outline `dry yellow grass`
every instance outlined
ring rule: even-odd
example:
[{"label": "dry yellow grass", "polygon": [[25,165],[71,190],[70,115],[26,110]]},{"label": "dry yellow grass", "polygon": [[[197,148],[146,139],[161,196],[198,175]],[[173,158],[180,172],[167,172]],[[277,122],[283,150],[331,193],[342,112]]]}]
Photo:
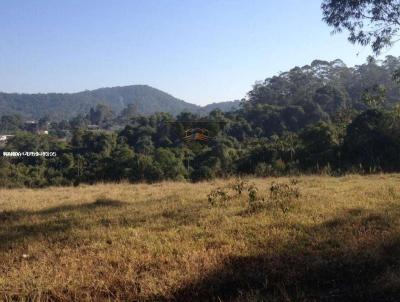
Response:
[{"label": "dry yellow grass", "polygon": [[[250,215],[246,210],[246,198],[234,199],[225,207],[210,207],[206,198],[210,190],[230,182],[220,180],[208,183],[163,183],[150,185],[112,184],[63,188],[0,190],[0,300],[9,301],[158,301],[167,300],[190,301],[397,301],[400,296],[400,175],[377,175],[373,176],[321,177],[300,177],[301,198],[287,215],[272,207]],[[274,179],[251,179],[265,196]]]}]

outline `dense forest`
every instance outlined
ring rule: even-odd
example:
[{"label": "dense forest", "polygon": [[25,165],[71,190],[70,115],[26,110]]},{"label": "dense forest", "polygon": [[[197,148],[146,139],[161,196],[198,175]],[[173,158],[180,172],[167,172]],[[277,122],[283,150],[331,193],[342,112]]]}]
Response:
[{"label": "dense forest", "polygon": [[[45,116],[40,119],[33,132],[18,115],[2,115],[0,122],[1,132],[14,134],[0,149],[2,151],[50,151],[58,153],[56,157],[0,157],[0,185],[40,187],[50,185],[69,185],[102,181],[153,181],[186,179],[192,181],[251,174],[259,176],[282,175],[294,175],[302,173],[325,173],[335,175],[347,173],[368,173],[400,171],[400,108],[397,103],[400,98],[400,84],[396,82],[394,75],[400,68],[400,58],[388,56],[381,62],[371,57],[364,65],[348,67],[340,60],[329,62],[317,60],[306,66],[293,68],[289,71],[256,83],[237,109],[226,112],[216,109],[204,116],[185,111],[175,116],[168,113],[157,113],[150,115],[139,115],[132,104],[117,114],[107,105],[97,105],[85,115],[81,114],[66,120],[52,120]],[[199,131],[206,134],[206,140],[184,140],[188,130],[192,133]],[[49,135],[40,134],[40,129],[48,129]]]}]

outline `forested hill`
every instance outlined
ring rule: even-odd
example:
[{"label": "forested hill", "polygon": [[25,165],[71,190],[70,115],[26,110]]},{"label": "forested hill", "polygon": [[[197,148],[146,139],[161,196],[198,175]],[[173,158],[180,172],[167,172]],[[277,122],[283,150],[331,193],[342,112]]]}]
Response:
[{"label": "forested hill", "polygon": [[335,112],[339,109],[345,107],[350,107],[356,109],[365,109],[365,93],[375,96],[380,95],[385,98],[387,106],[391,106],[400,100],[400,85],[395,81],[394,76],[400,67],[400,57],[388,56],[384,60],[378,61],[370,57],[366,63],[353,67],[346,66],[342,60],[335,60],[330,62],[318,60],[313,61],[311,64],[301,67],[296,67],[288,71],[255,84],[252,90],[248,93],[249,104],[256,105],[293,106],[299,105],[303,107],[311,107],[329,114]]},{"label": "forested hill", "polygon": [[221,102],[209,104],[203,107],[202,108],[202,112],[209,113],[214,110],[216,109],[220,109],[220,110],[225,112],[232,111],[240,107],[240,101],[238,100],[234,100],[236,101],[231,101]]},{"label": "forested hill", "polygon": [[[86,115],[90,109],[96,107],[97,104],[104,104],[110,107],[115,113],[119,113],[130,104],[134,104],[138,114],[149,115],[158,112],[166,112],[175,115],[183,111],[188,111],[194,113],[208,113],[208,109],[178,99],[162,91],[146,85],[134,85],[121,87],[105,88],[75,93],[24,94],[8,93],[0,93],[0,115],[11,114],[18,114],[27,118],[39,118],[47,115],[54,119],[67,119],[80,114]],[[224,103],[221,107],[225,107],[229,104]],[[233,106],[238,104],[232,102]]]},{"label": "forested hill", "polygon": [[[348,67],[338,60],[330,62],[314,61],[309,65],[296,68],[256,84],[237,110],[225,112],[214,110],[202,116],[188,112],[181,113],[174,117],[167,113],[158,113],[146,116],[137,114],[135,106],[126,106],[119,115],[113,115],[107,106],[99,105],[90,110],[89,114],[49,123],[44,119],[39,120],[37,130],[48,127],[48,135],[44,135],[28,126],[17,116],[0,116],[0,130],[13,136],[4,139],[0,152],[55,151],[58,157],[44,159],[39,157],[0,158],[0,186],[28,186],[67,185],[100,181],[151,181],[187,179],[193,181],[238,175],[273,176],[320,172],[338,175],[351,173],[400,172],[400,88],[396,81],[396,71],[400,66],[399,58],[387,57],[383,62],[371,60],[360,66]],[[86,93],[104,99],[116,101],[113,90],[105,89]],[[124,94],[120,93],[119,106],[123,107]]]},{"label": "forested hill", "polygon": [[[292,131],[300,125],[310,124],[319,120],[325,120],[340,109],[347,108],[362,110],[366,108],[366,94],[373,103],[380,97],[385,100],[385,105],[389,107],[396,103],[400,100],[400,85],[394,80],[393,76],[400,67],[400,57],[387,56],[384,60],[380,61],[371,58],[364,64],[348,68],[341,60],[328,61],[316,60],[310,64],[302,67],[296,67],[288,71],[256,83],[253,88],[248,94],[246,105],[247,118],[258,121],[263,120],[264,127],[267,122],[269,127],[284,123],[283,128]],[[47,94],[16,94],[0,93],[0,115],[18,114],[26,118],[40,118],[47,115],[53,120],[69,119],[80,114],[85,115],[99,104],[108,105],[116,114],[120,113],[132,103],[136,114],[150,115],[159,111],[176,115],[184,111],[206,115],[214,109],[220,109],[224,111],[230,111],[239,107],[239,101],[215,103],[203,107],[180,100],[162,91],[146,85],[133,85],[123,87],[105,88],[68,94],[53,93]],[[270,117],[260,119],[259,114]],[[255,110],[259,117],[252,116]]]}]

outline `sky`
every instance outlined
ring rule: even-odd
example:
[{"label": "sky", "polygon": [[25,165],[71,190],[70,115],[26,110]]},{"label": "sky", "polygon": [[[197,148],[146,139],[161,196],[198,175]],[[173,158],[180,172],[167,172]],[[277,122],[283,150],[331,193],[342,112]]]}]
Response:
[{"label": "sky", "polygon": [[[331,36],[331,29],[322,21],[321,0],[101,0],[70,0],[66,1],[44,0],[0,0],[0,91],[25,93],[72,92],[105,87],[146,84],[162,90],[186,101],[200,105],[244,98],[255,82],[272,76],[296,66],[308,65],[315,59],[328,60],[341,59],[350,66],[364,63],[367,56],[371,54],[371,49],[350,44],[345,33]],[[383,54],[400,55],[400,49],[398,45]]]}]

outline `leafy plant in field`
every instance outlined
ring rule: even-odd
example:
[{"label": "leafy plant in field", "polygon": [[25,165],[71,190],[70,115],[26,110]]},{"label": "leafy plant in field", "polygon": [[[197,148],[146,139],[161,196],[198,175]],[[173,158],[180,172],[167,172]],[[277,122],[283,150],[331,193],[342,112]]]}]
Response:
[{"label": "leafy plant in field", "polygon": [[248,204],[250,212],[255,212],[261,209],[265,206],[265,201],[264,199],[260,199],[258,192],[258,189],[255,184],[251,184],[248,188],[248,198],[249,196]]},{"label": "leafy plant in field", "polygon": [[228,201],[229,197],[228,192],[225,190],[227,189],[221,188],[219,186],[219,188],[212,190],[208,195],[208,202],[213,206],[219,205],[220,204],[224,204]]},{"label": "leafy plant in field", "polygon": [[238,195],[242,195],[243,191],[248,187],[248,183],[240,178],[238,178],[232,186],[231,188],[236,192],[237,192]]},{"label": "leafy plant in field", "polygon": [[248,189],[249,202],[250,204],[255,202],[257,201],[258,189],[255,185],[256,184],[251,184]]},{"label": "leafy plant in field", "polygon": [[295,180],[291,180],[289,183],[272,183],[270,190],[270,202],[274,203],[277,207],[281,209],[283,213],[287,213],[291,208],[296,200],[298,200],[300,196],[300,191],[296,184],[299,183]]},{"label": "leafy plant in field", "polygon": [[[242,196],[244,191],[247,190],[249,212],[253,213],[265,208],[269,204],[270,204],[280,209],[283,213],[287,213],[292,207],[295,201],[299,199],[300,195],[300,191],[297,185],[300,182],[296,179],[292,179],[287,183],[277,183],[273,182],[269,189],[269,198],[262,197],[257,186],[253,183],[249,184],[241,179],[237,179],[235,183],[224,187],[219,187],[211,191],[208,195],[208,201],[212,206],[223,205],[229,200],[235,197]],[[236,195],[231,195],[233,190]]]}]

